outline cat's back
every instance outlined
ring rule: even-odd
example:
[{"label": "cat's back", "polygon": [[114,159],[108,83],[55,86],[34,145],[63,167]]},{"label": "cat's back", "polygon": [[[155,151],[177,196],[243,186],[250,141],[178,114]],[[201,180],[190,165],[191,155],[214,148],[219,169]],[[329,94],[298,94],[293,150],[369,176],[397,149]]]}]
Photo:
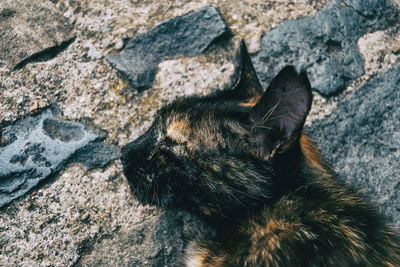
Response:
[{"label": "cat's back", "polygon": [[258,211],[241,222],[239,226],[233,226],[231,230],[222,233],[217,242],[193,244],[189,250],[187,260],[187,266],[342,266],[400,266],[400,236],[388,224],[385,218],[359,194],[345,183],[337,178],[334,172],[327,168],[321,159],[318,151],[305,136],[302,136],[301,147],[303,158],[299,163],[302,167],[300,172],[304,179],[304,185],[289,193],[284,194],[273,203]]},{"label": "cat's back", "polygon": [[302,189],[290,196],[282,198],[274,205],[251,219],[242,230],[247,231],[251,244],[249,248],[249,254],[243,262],[246,266],[400,266],[400,238],[371,206],[362,199],[345,187],[339,188],[335,185],[328,189],[317,184]]},{"label": "cat's back", "polygon": [[226,232],[217,240],[224,240],[220,242],[213,242],[192,244],[188,252],[186,266],[344,266],[400,266],[400,238],[370,205],[353,193],[348,192],[347,188],[337,188],[337,185],[333,185],[334,190],[328,190],[317,184],[299,190],[291,195],[284,196],[272,206],[266,208],[242,222],[239,231]]}]

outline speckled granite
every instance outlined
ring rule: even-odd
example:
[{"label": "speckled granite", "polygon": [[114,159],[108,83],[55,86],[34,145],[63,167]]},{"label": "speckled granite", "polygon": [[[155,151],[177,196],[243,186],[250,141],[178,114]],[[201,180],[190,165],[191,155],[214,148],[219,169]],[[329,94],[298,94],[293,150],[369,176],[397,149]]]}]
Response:
[{"label": "speckled granite", "polygon": [[[105,143],[122,146],[145,131],[151,122],[154,114],[158,108],[178,96],[194,94],[203,95],[230,85],[233,67],[234,42],[241,38],[245,39],[252,54],[260,50],[262,34],[276,28],[282,21],[307,16],[313,16],[321,10],[328,1],[259,1],[201,0],[182,3],[165,1],[136,1],[124,0],[106,1],[94,0],[88,1],[52,0],[58,11],[75,29],[76,38],[65,50],[59,51],[55,57],[46,61],[29,63],[15,71],[5,66],[0,66],[0,130],[28,116],[36,116],[44,109],[54,105],[59,106],[61,120],[84,124],[106,136]],[[177,262],[187,241],[212,234],[199,220],[180,211],[161,211],[153,207],[141,206],[132,196],[122,174],[119,159],[106,166],[99,166],[89,171],[79,163],[68,164],[53,177],[36,189],[0,209],[0,265],[9,266],[159,266]],[[225,19],[234,36],[233,40],[222,40],[213,44],[198,56],[168,58],[158,64],[158,70],[152,87],[141,92],[132,89],[107,62],[106,56],[121,52],[125,40],[145,32],[167,19],[183,15],[203,7],[208,4],[216,6]],[[400,62],[398,50],[399,25],[384,30],[372,32],[361,37],[357,42],[358,48],[364,60],[365,75],[351,82],[345,91],[327,99],[315,92],[313,107],[308,121],[309,125],[328,116],[342,101],[350,96],[372,77]]]}]

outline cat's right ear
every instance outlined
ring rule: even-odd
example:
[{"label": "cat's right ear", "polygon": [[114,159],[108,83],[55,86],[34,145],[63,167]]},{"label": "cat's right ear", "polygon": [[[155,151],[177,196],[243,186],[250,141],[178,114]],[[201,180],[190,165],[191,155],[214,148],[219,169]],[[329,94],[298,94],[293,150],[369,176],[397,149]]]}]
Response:
[{"label": "cat's right ear", "polygon": [[251,60],[246,46],[244,40],[241,40],[240,45],[236,53],[235,70],[236,82],[233,91],[234,97],[240,100],[240,105],[252,107],[257,103],[262,96],[264,91],[260,83],[257,75]]},{"label": "cat's right ear", "polygon": [[273,152],[278,151],[282,152],[290,148],[294,141],[299,140],[304,123],[311,107],[312,99],[311,86],[309,81],[305,72],[298,73],[293,66],[287,66],[279,72],[275,78],[271,82],[264,94],[258,102],[252,109],[253,133],[256,139],[261,142],[265,152],[264,157],[269,157],[274,154]]}]

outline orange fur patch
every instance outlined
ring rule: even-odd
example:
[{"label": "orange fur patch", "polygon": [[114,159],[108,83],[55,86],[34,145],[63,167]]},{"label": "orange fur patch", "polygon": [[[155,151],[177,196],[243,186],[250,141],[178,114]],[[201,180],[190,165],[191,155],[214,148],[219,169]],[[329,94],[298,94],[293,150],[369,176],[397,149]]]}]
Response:
[{"label": "orange fur patch", "polygon": [[166,135],[170,138],[178,142],[179,143],[184,142],[186,139],[186,135],[189,131],[190,127],[190,123],[187,121],[174,121],[167,126],[166,131]]},{"label": "orange fur patch", "polygon": [[302,135],[300,139],[301,147],[306,158],[310,161],[310,163],[316,167],[321,171],[325,173],[329,171],[324,167],[324,164],[321,158],[320,152],[318,150],[312,143],[308,137],[304,135]]},{"label": "orange fur patch", "polygon": [[247,107],[253,107],[257,104],[261,97],[256,90],[257,89],[253,87],[252,89],[251,87],[251,92],[254,96],[246,100],[248,101],[244,102],[239,103],[240,106]]},{"label": "orange fur patch", "polygon": [[225,256],[221,255],[221,256],[214,255],[210,255],[216,250],[210,251],[210,249],[205,247],[200,243],[194,242],[189,245],[189,249],[186,251],[186,255],[185,266],[188,267],[214,267],[225,266],[224,264],[225,260]]}]

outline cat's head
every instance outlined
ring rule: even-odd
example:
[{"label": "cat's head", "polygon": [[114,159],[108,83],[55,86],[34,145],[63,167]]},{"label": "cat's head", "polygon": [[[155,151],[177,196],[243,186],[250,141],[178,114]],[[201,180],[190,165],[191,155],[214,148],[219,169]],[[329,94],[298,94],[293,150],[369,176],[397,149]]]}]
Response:
[{"label": "cat's head", "polygon": [[130,184],[133,192],[141,202],[182,207],[206,218],[233,217],[265,203],[279,194],[296,186],[297,181],[289,174],[289,170],[296,167],[296,157],[292,155],[298,144],[304,122],[310,109],[312,98],[310,83],[304,72],[299,74],[290,66],[284,68],[271,82],[265,93],[258,80],[243,41],[238,51],[237,82],[233,88],[207,97],[192,97],[179,99],[160,110],[153,124],[146,133],[122,148],[124,173]]}]

